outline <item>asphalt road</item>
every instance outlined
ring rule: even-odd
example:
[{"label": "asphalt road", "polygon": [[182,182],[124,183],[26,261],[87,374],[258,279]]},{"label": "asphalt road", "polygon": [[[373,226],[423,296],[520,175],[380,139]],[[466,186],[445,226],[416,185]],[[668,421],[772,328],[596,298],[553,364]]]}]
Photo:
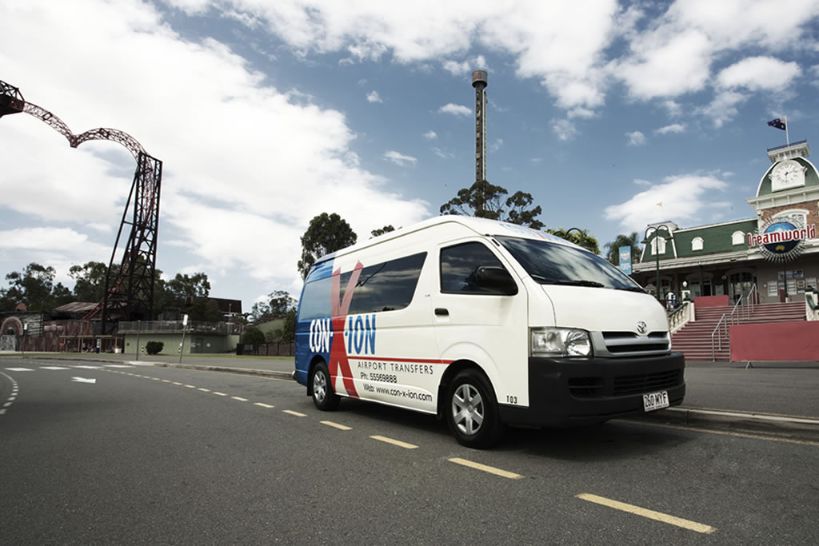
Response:
[{"label": "asphalt road", "polygon": [[0,455],[0,544],[178,543],[411,543],[415,544],[550,543],[583,544],[614,543],[819,544],[818,443],[693,430],[656,424],[618,421],[595,427],[566,431],[512,430],[498,450],[474,451],[459,446],[433,417],[345,400],[337,413],[319,413],[295,382],[251,376],[154,367],[104,367],[93,363],[2,359],[0,367]]}]

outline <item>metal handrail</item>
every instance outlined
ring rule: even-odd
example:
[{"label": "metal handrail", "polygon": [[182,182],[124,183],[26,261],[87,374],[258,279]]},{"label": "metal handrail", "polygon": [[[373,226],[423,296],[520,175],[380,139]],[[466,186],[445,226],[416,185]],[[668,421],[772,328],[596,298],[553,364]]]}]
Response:
[{"label": "metal handrail", "polygon": [[744,310],[745,320],[747,321],[753,313],[753,310],[756,304],[755,297],[753,296],[758,295],[758,286],[754,283],[746,296],[746,304]]},{"label": "metal handrail", "polygon": [[715,361],[715,351],[716,343],[719,343],[719,348],[721,351],[721,340],[722,336],[718,336],[715,343],[715,336],[718,332],[721,326],[724,326],[724,324],[727,324],[726,318],[728,315],[727,313],[723,313],[723,314],[715,327],[712,331],[711,335],[712,345],[712,362]]}]

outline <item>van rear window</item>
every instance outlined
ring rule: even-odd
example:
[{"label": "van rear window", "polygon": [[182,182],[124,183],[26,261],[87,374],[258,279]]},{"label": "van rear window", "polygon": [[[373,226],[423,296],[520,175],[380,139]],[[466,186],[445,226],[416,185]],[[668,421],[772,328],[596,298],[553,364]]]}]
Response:
[{"label": "van rear window", "polygon": [[[406,308],[412,301],[426,256],[425,252],[369,266],[363,268],[354,290],[349,313],[355,314],[392,311]],[[306,282],[299,308],[299,321],[331,316],[332,280],[332,276]],[[339,301],[343,298],[352,272],[341,274]]]}]

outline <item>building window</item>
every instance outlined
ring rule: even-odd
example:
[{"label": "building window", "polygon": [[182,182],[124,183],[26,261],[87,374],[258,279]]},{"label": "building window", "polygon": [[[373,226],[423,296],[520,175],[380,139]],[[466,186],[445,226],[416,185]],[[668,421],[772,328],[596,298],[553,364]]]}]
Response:
[{"label": "building window", "polygon": [[661,255],[665,254],[666,250],[666,239],[662,236],[656,236],[651,242],[651,254],[654,255],[660,254]]},{"label": "building window", "polygon": [[699,251],[703,250],[703,239],[700,237],[696,237],[692,240],[691,247],[692,251]]},{"label": "building window", "polygon": [[732,234],[732,245],[740,245],[744,243],[745,238],[745,234],[741,231],[737,231]]}]

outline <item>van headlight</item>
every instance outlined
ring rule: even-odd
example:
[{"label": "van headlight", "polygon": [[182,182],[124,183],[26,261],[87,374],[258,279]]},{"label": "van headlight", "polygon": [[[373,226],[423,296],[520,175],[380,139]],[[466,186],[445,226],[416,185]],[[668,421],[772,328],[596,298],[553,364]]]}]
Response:
[{"label": "van headlight", "polygon": [[547,356],[552,357],[556,356],[571,357],[587,357],[592,355],[591,339],[588,332],[584,330],[563,328],[531,328],[530,333],[530,351],[532,356]]}]

